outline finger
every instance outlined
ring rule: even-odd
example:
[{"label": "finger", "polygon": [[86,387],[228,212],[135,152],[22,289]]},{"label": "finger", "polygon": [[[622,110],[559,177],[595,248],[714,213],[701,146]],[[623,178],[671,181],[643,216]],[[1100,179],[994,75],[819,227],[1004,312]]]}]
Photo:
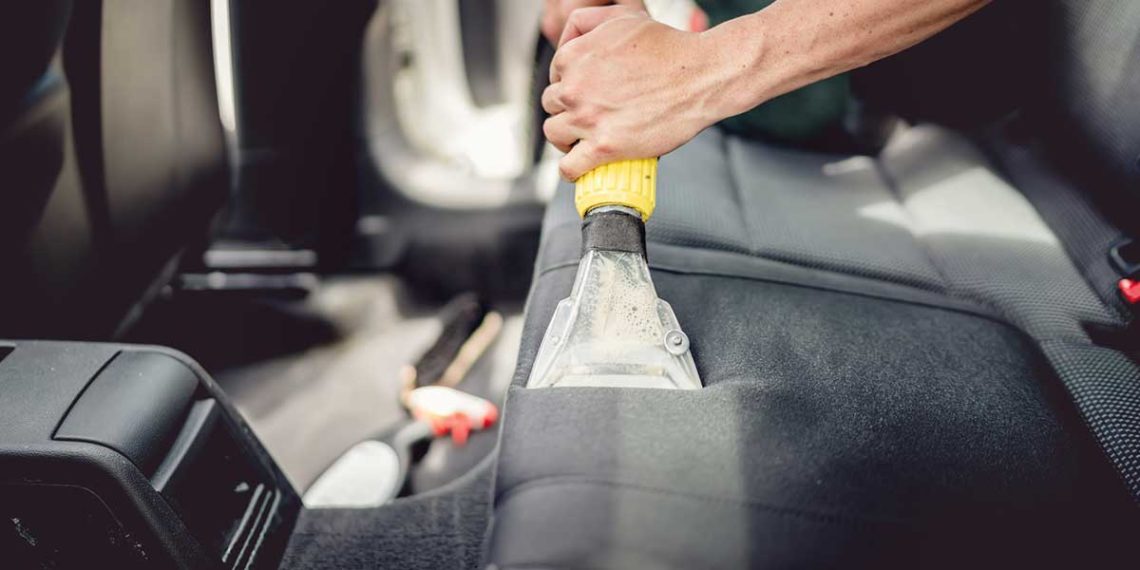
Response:
[{"label": "finger", "polygon": [[551,60],[551,63],[549,67],[549,84],[558,84],[561,80],[562,71],[567,55],[565,50],[557,50]]},{"label": "finger", "polygon": [[541,103],[544,110],[550,115],[555,115],[566,110],[566,107],[561,98],[562,83],[555,83],[548,86],[543,92],[541,98]]},{"label": "finger", "polygon": [[548,9],[544,15],[541,22],[541,31],[543,36],[548,40],[550,44],[556,46],[561,34],[562,28],[564,27],[561,19],[557,13]]},{"label": "finger", "polygon": [[639,2],[639,0],[560,0],[559,4],[560,14],[565,18],[574,11],[582,8],[606,6],[612,4],[625,4],[631,2]]},{"label": "finger", "polygon": [[614,5],[607,6],[580,8],[570,13],[558,44],[559,49],[570,41],[591,31],[606,21],[622,15],[629,14],[631,10],[628,6]]},{"label": "finger", "polygon": [[643,0],[617,0],[613,2],[609,0],[545,0],[545,4],[541,27],[542,33],[551,44],[557,47],[558,42],[568,17],[574,10],[581,8],[607,5],[613,3],[631,5],[644,10]]},{"label": "finger", "polygon": [[568,153],[580,138],[580,134],[573,128],[569,124],[568,117],[563,113],[547,118],[543,124],[543,132],[549,142],[554,146],[564,153]]},{"label": "finger", "polygon": [[589,142],[583,141],[575,145],[559,162],[559,170],[561,175],[565,180],[573,182],[587,172],[601,165],[598,155],[595,151],[593,146]]}]

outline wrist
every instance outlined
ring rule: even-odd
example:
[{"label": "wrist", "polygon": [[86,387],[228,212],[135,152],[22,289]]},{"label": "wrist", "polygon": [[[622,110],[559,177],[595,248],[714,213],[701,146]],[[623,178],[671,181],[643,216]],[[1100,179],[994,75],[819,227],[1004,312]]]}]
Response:
[{"label": "wrist", "polygon": [[708,61],[715,62],[713,73],[717,76],[718,92],[710,103],[717,121],[743,113],[780,94],[774,91],[780,83],[780,66],[769,63],[771,37],[766,31],[759,12],[726,22],[701,33],[709,48]]}]

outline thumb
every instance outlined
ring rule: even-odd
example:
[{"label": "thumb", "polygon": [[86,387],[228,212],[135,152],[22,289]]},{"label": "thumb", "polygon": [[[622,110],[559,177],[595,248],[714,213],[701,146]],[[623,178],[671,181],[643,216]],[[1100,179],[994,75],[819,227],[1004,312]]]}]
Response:
[{"label": "thumb", "polygon": [[571,13],[564,28],[558,44],[559,48],[568,42],[591,31],[603,23],[614,18],[636,11],[627,6],[621,5],[610,5],[597,7],[579,8]]}]

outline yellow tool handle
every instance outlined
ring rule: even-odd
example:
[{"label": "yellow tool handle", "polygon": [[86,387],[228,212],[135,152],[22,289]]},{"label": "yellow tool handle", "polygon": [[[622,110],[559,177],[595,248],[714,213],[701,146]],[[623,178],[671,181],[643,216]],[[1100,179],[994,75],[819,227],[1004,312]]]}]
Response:
[{"label": "yellow tool handle", "polygon": [[587,172],[576,181],[575,196],[575,203],[578,213],[584,217],[590,210],[602,206],[623,206],[631,208],[640,213],[643,221],[648,221],[653,212],[655,205],[657,158],[625,160],[604,165]]}]

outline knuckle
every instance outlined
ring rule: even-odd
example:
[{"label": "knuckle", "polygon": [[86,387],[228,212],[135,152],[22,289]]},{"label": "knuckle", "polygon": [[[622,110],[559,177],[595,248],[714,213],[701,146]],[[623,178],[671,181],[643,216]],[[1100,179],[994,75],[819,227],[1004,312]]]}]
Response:
[{"label": "knuckle", "polygon": [[558,98],[563,105],[569,108],[578,106],[581,101],[581,96],[579,91],[575,86],[565,85],[558,94]]},{"label": "knuckle", "polygon": [[604,159],[608,159],[614,157],[617,152],[617,146],[616,142],[611,136],[603,134],[596,139],[593,148],[593,153],[597,158]]},{"label": "knuckle", "polygon": [[575,115],[575,120],[576,126],[587,129],[592,129],[596,127],[599,121],[599,115],[597,111],[593,109],[583,109]]},{"label": "knuckle", "polygon": [[549,139],[553,139],[557,138],[558,133],[557,132],[556,126],[553,122],[553,119],[546,119],[543,123],[543,132],[545,136]]},{"label": "knuckle", "polygon": [[[582,54],[582,48],[579,46],[584,42],[576,40],[568,41],[559,47],[556,53],[560,53],[563,54],[563,58],[578,59]],[[573,19],[568,22],[567,27],[577,27],[578,21]]]},{"label": "knuckle", "polygon": [[558,91],[558,95],[561,102],[569,107],[579,106],[583,104],[587,90],[581,79],[575,73],[568,77],[564,78]]},{"label": "knuckle", "polygon": [[580,112],[574,112],[568,115],[568,123],[570,127],[580,131],[592,131],[595,121],[584,113]]},{"label": "knuckle", "polygon": [[565,69],[565,57],[560,49],[554,56],[551,61],[551,69],[555,71],[560,72]]}]

